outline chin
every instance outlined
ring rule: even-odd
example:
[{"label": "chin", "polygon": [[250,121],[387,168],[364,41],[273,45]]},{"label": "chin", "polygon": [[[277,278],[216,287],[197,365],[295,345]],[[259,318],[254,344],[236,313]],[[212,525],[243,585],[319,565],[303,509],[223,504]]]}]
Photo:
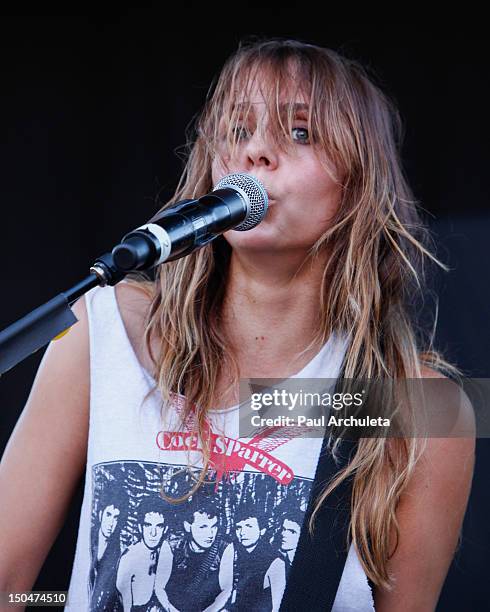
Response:
[{"label": "chin", "polygon": [[269,250],[277,248],[277,238],[271,230],[272,229],[264,224],[250,230],[242,232],[232,230],[223,234],[224,237],[233,249],[244,249]]}]

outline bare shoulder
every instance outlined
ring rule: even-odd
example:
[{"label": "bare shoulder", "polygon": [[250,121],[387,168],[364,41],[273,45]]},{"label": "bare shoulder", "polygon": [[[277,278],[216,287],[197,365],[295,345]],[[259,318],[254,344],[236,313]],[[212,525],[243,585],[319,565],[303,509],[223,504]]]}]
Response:
[{"label": "bare shoulder", "polygon": [[475,415],[472,404],[464,390],[455,382],[437,370],[424,365],[421,369],[422,378],[429,381],[422,386],[426,402],[426,407],[435,418],[442,414],[446,416],[448,420],[439,422],[431,421],[434,425],[434,431],[429,427],[425,440],[424,451],[418,466],[418,471],[429,470],[428,466],[441,461],[441,469],[446,469],[450,475],[453,469],[458,469],[458,463],[463,455],[468,458],[474,456],[476,430]]},{"label": "bare shoulder", "polygon": [[141,326],[148,312],[151,301],[151,296],[147,288],[139,284],[132,282],[121,282],[115,286],[115,290],[116,298],[120,312],[126,327],[127,331],[131,331],[136,326]]},{"label": "bare shoulder", "polygon": [[[436,408],[450,415],[452,422],[452,430],[449,439],[460,438],[465,438],[470,439],[475,437],[476,433],[476,425],[474,409],[468,396],[462,387],[452,380],[438,371],[426,366],[421,367],[422,378],[429,379],[432,381],[427,388],[433,401],[436,403]],[[466,444],[470,444],[468,440]]]},{"label": "bare shoulder", "polygon": [[119,306],[126,309],[131,308],[131,309],[147,305],[149,304],[153,295],[153,289],[150,283],[145,283],[133,281],[121,281],[114,288]]},{"label": "bare shoulder", "polygon": [[121,282],[115,286],[115,290],[116,298],[119,310],[128,338],[141,364],[150,372],[152,365],[143,340],[150,306],[152,298],[152,288],[150,284],[146,284],[133,282]]},{"label": "bare shoulder", "polygon": [[448,380],[446,376],[443,375],[443,374],[436,370],[427,366],[423,365],[421,369],[422,378],[439,378]]}]

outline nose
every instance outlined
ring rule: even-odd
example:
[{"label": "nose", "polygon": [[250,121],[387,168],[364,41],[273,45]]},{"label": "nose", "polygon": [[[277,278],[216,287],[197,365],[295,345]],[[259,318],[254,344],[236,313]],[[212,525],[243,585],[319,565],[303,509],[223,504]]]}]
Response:
[{"label": "nose", "polygon": [[264,134],[257,128],[252,135],[247,140],[241,151],[242,159],[242,163],[245,167],[244,169],[248,171],[254,168],[261,168],[268,171],[276,169],[278,165],[278,154],[275,145],[270,138],[266,138]]}]

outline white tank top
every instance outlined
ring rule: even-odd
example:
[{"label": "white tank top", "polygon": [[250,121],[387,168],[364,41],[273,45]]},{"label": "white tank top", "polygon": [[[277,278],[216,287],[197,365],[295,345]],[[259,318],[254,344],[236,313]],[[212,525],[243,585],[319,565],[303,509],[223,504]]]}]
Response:
[{"label": "white tank top", "polygon": [[[187,493],[193,483],[188,465],[198,468],[203,457],[189,428],[177,426],[182,403],[179,399],[162,410],[160,393],[154,390],[143,404],[146,395],[156,383],[139,362],[125,330],[113,287],[94,288],[86,294],[90,341],[90,421],[85,485],[74,564],[69,588],[67,610],[164,610],[170,604],[177,610],[275,610],[279,608],[317,466],[322,439],[299,437],[288,431],[272,437],[239,438],[237,406],[223,412],[211,411],[208,416],[212,466],[209,482],[201,486],[188,502],[173,505],[158,496],[161,486],[171,498]],[[333,612],[366,612],[374,610],[371,590],[355,550],[351,544],[333,607]],[[337,378],[347,343],[334,333],[317,355],[293,378]]]}]

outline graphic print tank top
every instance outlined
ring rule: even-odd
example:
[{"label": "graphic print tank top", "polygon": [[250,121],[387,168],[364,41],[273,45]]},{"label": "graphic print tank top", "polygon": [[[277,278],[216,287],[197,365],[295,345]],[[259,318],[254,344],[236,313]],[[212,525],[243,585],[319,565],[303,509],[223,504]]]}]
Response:
[{"label": "graphic print tank top", "polygon": [[[159,391],[152,391],[156,383],[139,362],[129,340],[118,307],[114,287],[96,287],[86,294],[90,341],[90,420],[85,487],[74,564],[69,588],[67,610],[114,611],[263,611],[279,610],[307,506],[323,439],[303,437],[286,428],[248,438],[239,438],[239,407],[209,413],[207,423],[212,459],[205,482],[185,504],[165,502],[159,495],[161,489],[172,499],[186,494],[193,486],[202,466],[202,453],[190,422],[181,427],[182,398],[177,397],[170,406],[162,406]],[[366,612],[374,610],[371,590],[355,550],[351,544],[333,607],[334,612]],[[344,355],[346,343],[334,333],[317,355],[294,378],[336,378]]]}]

